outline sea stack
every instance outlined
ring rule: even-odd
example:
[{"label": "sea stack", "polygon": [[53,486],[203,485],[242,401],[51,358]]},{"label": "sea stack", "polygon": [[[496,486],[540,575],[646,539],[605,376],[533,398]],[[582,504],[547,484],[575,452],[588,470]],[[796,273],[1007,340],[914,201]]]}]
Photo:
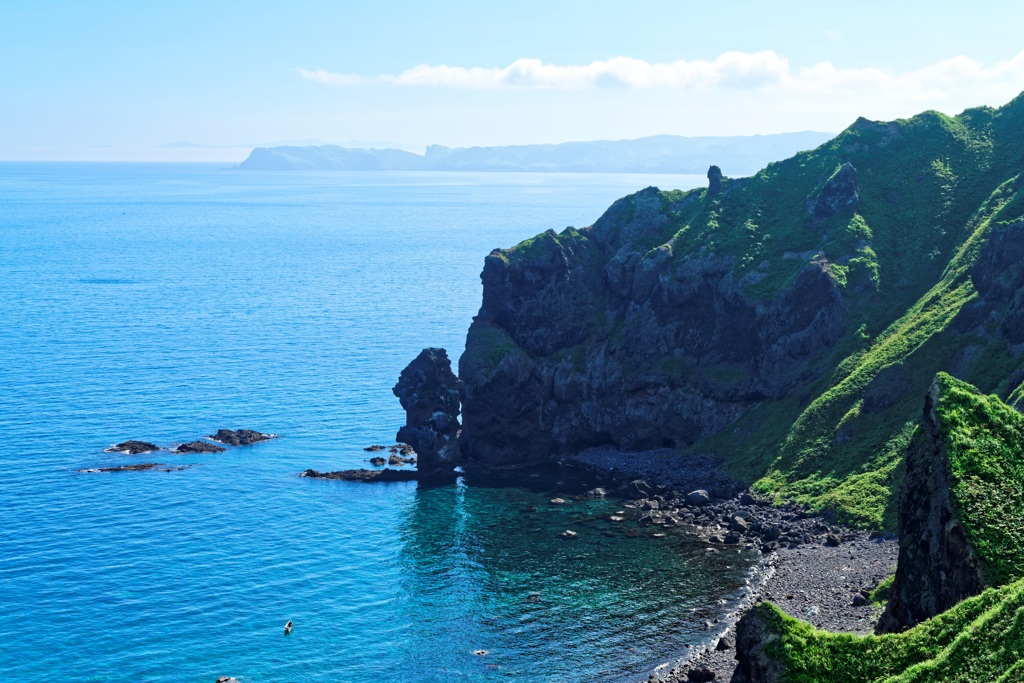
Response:
[{"label": "sea stack", "polygon": [[451,363],[444,348],[426,348],[402,372],[393,392],[406,412],[406,424],[398,431],[397,441],[411,445],[417,455],[417,466],[421,480],[441,480],[455,478],[454,469],[460,458],[459,436],[461,429],[459,418],[461,408],[460,395],[462,384],[452,371]]}]

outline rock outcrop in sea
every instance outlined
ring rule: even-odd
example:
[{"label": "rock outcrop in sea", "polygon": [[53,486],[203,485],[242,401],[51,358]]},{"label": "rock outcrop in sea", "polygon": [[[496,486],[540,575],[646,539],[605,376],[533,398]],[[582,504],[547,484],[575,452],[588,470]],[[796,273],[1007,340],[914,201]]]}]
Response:
[{"label": "rock outcrop in sea", "polygon": [[[393,389],[407,415],[406,423],[397,434],[398,441],[410,445],[415,452],[420,480],[455,479],[454,469],[460,462],[460,399],[461,383],[451,370],[451,363],[444,348],[429,348],[423,350],[402,372],[397,383]],[[398,455],[393,455],[394,464],[402,464]]]},{"label": "rock outcrop in sea", "polygon": [[214,434],[207,437],[218,442],[233,446],[251,445],[258,442],[270,440],[277,436],[274,434],[267,434],[248,429],[231,430],[227,429],[220,429]]}]

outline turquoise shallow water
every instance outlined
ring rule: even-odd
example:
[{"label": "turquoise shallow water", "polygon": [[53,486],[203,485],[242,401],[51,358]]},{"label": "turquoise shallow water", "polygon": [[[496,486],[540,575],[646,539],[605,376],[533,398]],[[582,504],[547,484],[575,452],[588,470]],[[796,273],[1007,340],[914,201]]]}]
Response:
[{"label": "turquoise shallow water", "polygon": [[[547,492],[455,486],[421,490],[414,484],[368,485],[300,479],[297,471],[362,466],[363,445],[391,440],[403,416],[389,389],[406,363],[425,345],[445,346],[457,357],[480,296],[479,273],[485,253],[551,227],[589,224],[617,197],[651,183],[684,188],[701,182],[692,177],[502,174],[250,174],[204,165],[0,164],[0,518],[0,681],[208,681],[231,674],[243,681],[589,681],[645,671],[707,635],[698,627],[719,598],[740,588],[751,557],[723,554],[708,557],[680,534],[656,540],[604,519],[617,508],[611,500],[549,507]],[[281,439],[216,455],[130,457],[102,452],[116,441],[138,437],[164,444],[193,439],[221,427],[249,427],[282,434]],[[187,471],[79,475],[75,470],[144,460],[197,465]],[[566,543],[555,536],[566,527],[580,530],[581,540]],[[291,637],[280,632],[287,618],[296,622]]]}]

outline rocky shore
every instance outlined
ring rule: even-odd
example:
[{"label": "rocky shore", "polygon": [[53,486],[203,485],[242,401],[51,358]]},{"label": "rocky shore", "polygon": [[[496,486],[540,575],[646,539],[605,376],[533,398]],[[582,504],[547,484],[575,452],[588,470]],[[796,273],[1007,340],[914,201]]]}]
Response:
[{"label": "rocky shore", "polygon": [[[895,539],[888,537],[871,538],[866,531],[846,531],[841,545],[808,544],[795,549],[782,549],[765,556],[761,583],[753,587],[742,608],[708,629],[716,635],[708,646],[692,648],[688,656],[679,662],[656,668],[649,679],[672,683],[701,680],[730,681],[735,669],[735,624],[749,606],[765,600],[773,602],[790,615],[804,620],[823,630],[861,634],[872,634],[882,609],[864,595],[894,572],[899,547]],[[701,678],[705,671],[714,672],[715,678]]]},{"label": "rocky shore", "polygon": [[628,454],[611,449],[592,449],[579,454],[569,465],[582,468],[605,483],[604,487],[630,500],[624,504],[638,524],[685,528],[708,544],[708,552],[721,552],[740,547],[761,551],[763,561],[754,569],[747,593],[718,618],[705,624],[709,635],[705,643],[680,643],[681,659],[655,667],[647,680],[680,683],[691,681],[730,681],[735,669],[735,625],[747,608],[764,600],[770,600],[788,613],[824,630],[865,634],[873,632],[882,608],[867,598],[869,593],[894,572],[899,548],[894,535],[873,533],[843,527],[824,517],[811,515],[796,505],[775,506],[750,492],[724,474],[716,458],[686,456],[686,467],[681,466],[679,453],[668,448]]}]

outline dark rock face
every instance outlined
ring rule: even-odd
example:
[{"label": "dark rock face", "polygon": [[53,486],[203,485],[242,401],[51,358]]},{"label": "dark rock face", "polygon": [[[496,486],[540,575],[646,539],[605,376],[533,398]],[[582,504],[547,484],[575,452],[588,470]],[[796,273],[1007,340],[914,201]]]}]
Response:
[{"label": "dark rock face", "polygon": [[159,447],[149,442],[134,440],[130,440],[116,444],[105,450],[108,452],[120,452],[129,455],[135,455],[159,450]]},{"label": "dark rock face", "polygon": [[454,478],[453,468],[460,462],[459,436],[461,428],[459,421],[461,383],[451,370],[451,363],[444,348],[429,348],[423,350],[402,372],[393,392],[399,399],[406,412],[406,425],[399,430],[397,439],[411,446],[417,456],[417,464],[421,479]]},{"label": "dark rock face", "polygon": [[194,441],[178,445],[173,452],[178,453],[216,453],[223,452],[227,449],[204,441]]},{"label": "dark rock face", "polygon": [[780,636],[764,619],[761,610],[756,607],[747,612],[737,624],[736,639],[736,651],[737,667],[732,679],[732,683],[777,683],[784,680],[786,672],[779,659],[768,654],[779,646]]},{"label": "dark rock face", "polygon": [[965,598],[978,594],[986,587],[981,562],[972,547],[950,499],[950,476],[947,455],[943,446],[934,407],[940,399],[940,385],[935,382],[926,398],[924,415],[918,436],[912,442],[906,455],[906,472],[900,499],[899,530],[900,548],[896,574],[887,607],[877,627],[879,633],[901,631],[948,609]]},{"label": "dark rock face", "polygon": [[821,219],[829,217],[847,209],[851,210],[856,209],[859,203],[859,190],[857,182],[857,171],[848,161],[827,181],[809,208],[809,212],[816,218]]},{"label": "dark rock face", "polygon": [[262,441],[273,439],[277,435],[271,434],[266,434],[247,429],[234,430],[220,429],[214,435],[210,435],[209,438],[228,445],[235,446],[250,445]]},{"label": "dark rock face", "polygon": [[716,165],[711,165],[708,171],[707,175],[709,183],[708,192],[711,196],[720,193],[722,189],[722,181],[723,175],[721,169]]},{"label": "dark rock face", "polygon": [[598,446],[613,446],[624,452],[685,446],[723,429],[756,402],[784,396],[821,373],[824,365],[815,362],[837,342],[846,330],[846,307],[829,263],[822,257],[805,265],[787,288],[765,303],[750,299],[730,257],[719,257],[705,249],[675,257],[670,243],[654,249],[642,245],[646,236],[663,234],[671,212],[701,198],[690,195],[676,202],[652,187],[616,202],[591,228],[546,233],[511,250],[496,250],[485,260],[483,304],[470,329],[458,372],[464,385],[462,450],[468,464],[504,465],[542,460]]},{"label": "dark rock face", "polygon": [[974,316],[981,323],[987,322],[992,324],[1010,344],[1024,344],[1024,220],[1017,220],[1011,223],[993,227],[990,238],[971,270],[971,278],[980,296],[980,301],[974,305]]}]

